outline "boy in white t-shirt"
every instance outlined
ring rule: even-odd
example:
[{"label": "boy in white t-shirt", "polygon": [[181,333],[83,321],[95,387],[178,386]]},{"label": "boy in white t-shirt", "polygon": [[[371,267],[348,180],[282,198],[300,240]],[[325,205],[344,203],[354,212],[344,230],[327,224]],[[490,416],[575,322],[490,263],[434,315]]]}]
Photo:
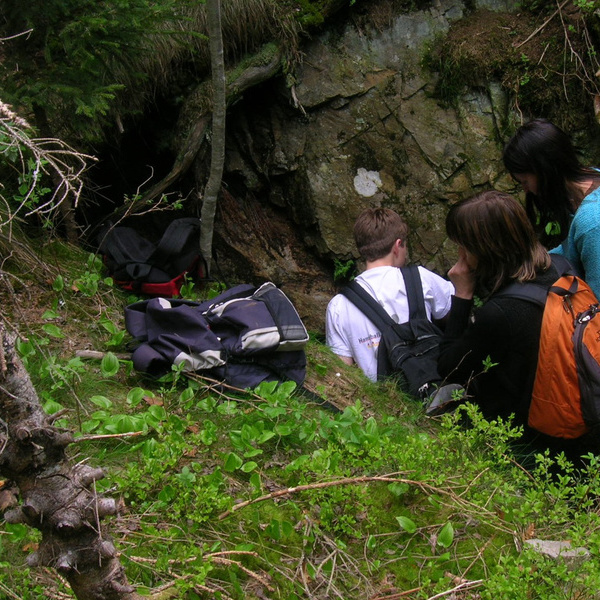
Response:
[{"label": "boy in white t-shirt", "polygon": [[[354,225],[354,236],[357,248],[366,265],[366,270],[355,279],[386,311],[396,322],[401,323],[408,321],[408,301],[403,277],[400,268],[405,265],[407,258],[406,240],[409,227],[395,211],[385,208],[368,208],[360,214]],[[377,381],[377,351],[381,333],[364,314],[344,296],[338,293],[328,304],[326,318],[326,344],[349,365],[356,363],[371,381]],[[449,312],[454,289],[453,284],[423,267],[419,268],[428,319],[440,320]]]}]

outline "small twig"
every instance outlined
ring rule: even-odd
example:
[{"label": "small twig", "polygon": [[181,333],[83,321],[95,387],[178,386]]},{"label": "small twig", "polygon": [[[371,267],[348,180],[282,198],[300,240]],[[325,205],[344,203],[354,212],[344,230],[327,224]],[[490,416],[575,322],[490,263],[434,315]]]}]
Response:
[{"label": "small twig", "polygon": [[1,418],[0,420],[0,425],[3,431],[0,434],[0,443],[1,441],[0,450],[0,457],[5,449],[9,439],[8,426]]},{"label": "small twig", "polygon": [[253,551],[242,551],[232,550],[230,551],[223,551],[205,554],[202,556],[205,558],[221,557],[225,556],[234,555],[244,555],[251,556],[256,558],[260,555]]},{"label": "small twig", "polygon": [[[152,592],[149,599],[158,598],[163,598],[164,592],[166,592],[172,588],[176,585],[176,581],[170,581],[156,588],[152,588]],[[173,593],[178,593],[177,591]]]},{"label": "small twig", "polygon": [[462,575],[464,578],[479,559],[480,559],[487,548],[492,542],[493,538],[488,539],[481,548],[479,548],[476,556],[462,573]]},{"label": "small twig", "polygon": [[0,373],[3,380],[6,375],[8,369],[7,368],[6,360],[4,350],[4,329],[3,326],[0,330]]},{"label": "small twig", "polygon": [[428,600],[435,600],[454,593],[463,589],[470,589],[474,587],[478,587],[483,584],[484,580],[480,579],[481,580],[476,580],[464,582],[458,585],[451,589],[437,594],[428,598]]},{"label": "small twig", "polygon": [[373,597],[369,600],[398,600],[410,594],[416,593],[422,590],[422,587],[414,588],[400,592],[399,592],[384,596],[380,595]]},{"label": "small twig", "polygon": [[74,438],[73,442],[88,441],[93,440],[115,438],[132,437],[146,434],[142,431],[136,431],[134,432],[129,432],[113,434],[109,434],[87,435],[81,436]]},{"label": "small twig", "polygon": [[486,467],[483,471],[479,472],[469,483],[465,488],[458,496],[461,497],[465,495],[481,476],[489,470],[489,467]]},{"label": "small twig", "polygon": [[[204,559],[222,558],[222,555],[247,555],[255,558],[259,557],[257,553],[252,551],[225,551],[206,554],[201,557]],[[143,557],[132,555],[128,555],[127,558],[133,562],[139,563],[156,564],[159,559],[147,557]],[[185,559],[169,559],[166,563],[170,565],[191,563],[198,560],[198,556],[193,556]],[[223,560],[229,560],[224,558],[223,558]]]},{"label": "small twig", "polygon": [[302,537],[302,549],[300,558],[297,565],[296,570],[300,575],[305,590],[309,599],[313,597],[308,586],[308,583],[304,566],[306,561],[306,548],[310,535],[313,525],[311,521],[307,518],[305,518],[304,534]]},{"label": "small twig", "polygon": [[0,38],[0,43],[3,42],[18,38],[18,37],[25,36],[29,36],[34,31],[32,27],[29,29],[24,31],[10,36]]},{"label": "small twig", "polygon": [[275,592],[274,588],[262,577],[256,573],[245,567],[237,561],[221,557],[213,557],[212,560],[213,562],[218,563],[229,566],[234,565],[236,566],[250,577],[258,581],[267,589],[271,592]]},{"label": "small twig", "polygon": [[547,51],[550,46],[550,42],[548,42],[545,46],[541,56],[540,57],[537,63],[538,67],[541,64]]},{"label": "small twig", "polygon": [[6,596],[12,598],[15,600],[21,600],[21,596],[18,595],[13,592],[6,586],[2,583],[0,581],[0,590],[4,593],[8,595]]},{"label": "small twig", "polygon": [[[504,453],[502,453],[503,458],[507,459],[510,462],[515,466],[521,470],[528,476],[531,481],[535,481],[535,479],[527,469],[526,469],[519,463],[514,459]],[[491,444],[487,443],[489,444],[485,444],[490,448],[493,448]]]},{"label": "small twig", "polygon": [[[107,353],[99,351],[89,350],[79,350],[75,352],[75,356],[84,359],[95,359],[100,360],[104,358]],[[116,358],[120,360],[127,360],[131,358],[131,354],[120,353],[122,354],[115,354]]]},{"label": "small twig", "polygon": [[[206,388],[206,391],[211,392],[230,401],[247,404],[261,411],[253,402],[263,402],[266,400],[251,390],[247,390],[232,386],[226,383],[200,374],[195,372],[187,372],[183,374],[188,378],[195,380],[205,384]],[[222,387],[230,390],[233,392],[242,394],[251,398],[232,397],[220,389]]]},{"label": "small twig", "polygon": [[[217,388],[221,387],[245,395],[249,393],[249,390],[233,386],[220,380],[208,377],[209,376],[201,375],[196,372],[187,372],[183,374],[187,377],[205,383],[208,389],[225,396],[226,395]],[[263,401],[265,400],[263,398],[254,393],[250,392],[250,395],[256,399]]]},{"label": "small twig", "polygon": [[338,552],[337,548],[331,552],[328,557],[327,557],[322,561],[317,570],[318,574],[321,570],[323,565],[327,560],[332,559],[332,565],[327,587],[325,594],[325,596],[329,598],[331,589],[333,584],[333,580],[337,563],[337,560],[336,560]]},{"label": "small twig", "polygon": [[215,589],[207,587],[207,586],[199,584],[194,584],[194,590],[203,591],[209,593],[214,596],[215,596],[218,591],[222,595],[219,597],[225,600],[235,600],[231,596],[227,595],[223,590],[223,588],[219,586]]}]

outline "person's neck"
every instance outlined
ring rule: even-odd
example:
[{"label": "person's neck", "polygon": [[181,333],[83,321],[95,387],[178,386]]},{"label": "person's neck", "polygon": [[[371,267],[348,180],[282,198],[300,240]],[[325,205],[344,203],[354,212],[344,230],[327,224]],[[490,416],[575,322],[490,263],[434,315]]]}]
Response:
[{"label": "person's neck", "polygon": [[379,267],[399,267],[391,257],[385,257],[371,262],[367,261],[365,265],[365,270],[367,270]]},{"label": "person's neck", "polygon": [[573,205],[574,210],[577,210],[584,198],[597,188],[600,183],[597,179],[590,178],[577,182],[569,182],[567,189],[568,192]]}]

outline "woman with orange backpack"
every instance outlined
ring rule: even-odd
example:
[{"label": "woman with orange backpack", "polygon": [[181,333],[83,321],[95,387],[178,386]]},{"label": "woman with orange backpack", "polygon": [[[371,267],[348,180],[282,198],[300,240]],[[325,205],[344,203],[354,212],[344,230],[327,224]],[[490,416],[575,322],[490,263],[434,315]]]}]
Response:
[{"label": "woman with orange backpack", "polygon": [[[505,417],[514,414],[517,424],[526,425],[537,363],[543,308],[521,299],[497,296],[498,292],[512,282],[536,281],[549,287],[558,275],[547,252],[538,240],[524,209],[512,196],[496,191],[487,191],[452,205],[446,219],[446,228],[449,238],[458,245],[458,262],[447,272],[455,290],[441,345],[438,366],[441,375],[448,382],[460,383],[467,388],[467,398],[478,403],[486,418]],[[473,313],[475,295],[484,303]]]}]

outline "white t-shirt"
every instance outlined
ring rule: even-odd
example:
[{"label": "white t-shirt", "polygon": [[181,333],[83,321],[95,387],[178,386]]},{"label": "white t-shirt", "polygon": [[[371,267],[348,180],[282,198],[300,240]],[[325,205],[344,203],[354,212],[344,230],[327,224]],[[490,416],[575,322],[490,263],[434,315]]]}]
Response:
[{"label": "white t-shirt", "polygon": [[[328,304],[326,316],[326,342],[334,353],[340,356],[353,358],[369,379],[377,381],[377,350],[381,333],[366,316],[342,294],[337,294]],[[388,266],[383,266],[366,270],[356,278],[357,282],[382,305],[388,314],[399,324],[408,321],[408,303],[403,276],[399,268]],[[451,303],[451,296],[455,293],[453,284],[423,267],[419,267],[427,315],[429,319],[441,319],[449,312]]]}]

